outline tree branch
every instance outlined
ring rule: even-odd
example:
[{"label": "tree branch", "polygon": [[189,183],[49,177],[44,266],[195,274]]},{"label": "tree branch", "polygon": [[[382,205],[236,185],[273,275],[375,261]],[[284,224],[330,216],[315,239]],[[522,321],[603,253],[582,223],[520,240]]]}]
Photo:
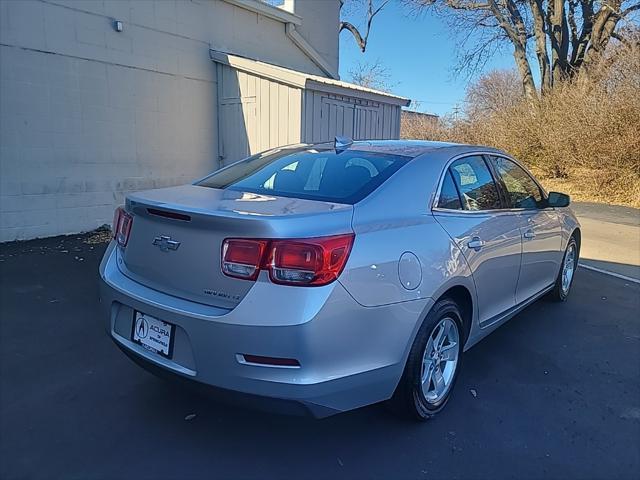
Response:
[{"label": "tree branch", "polygon": [[345,21],[340,21],[340,27],[339,31],[348,30],[353,36],[356,41],[362,52],[365,52],[366,48],[366,43],[360,33],[358,29],[354,25],[350,23]]},{"label": "tree branch", "polygon": [[609,3],[603,3],[600,9],[593,17],[593,25],[589,43],[584,54],[583,65],[593,64],[596,59],[602,55],[618,23],[622,17],[620,9],[622,0],[609,0]]},{"label": "tree branch", "polygon": [[550,62],[547,47],[547,29],[545,21],[545,17],[543,7],[543,0],[529,0],[531,7],[534,25],[533,27],[536,47],[536,54],[539,66],[541,87],[542,93],[545,93],[551,89]]},{"label": "tree branch", "polygon": [[593,26],[593,4],[591,0],[581,0],[581,6],[582,28],[577,44],[572,49],[571,57],[569,60],[569,64],[571,73],[574,73],[582,64],[587,47],[591,37]]},{"label": "tree branch", "polygon": [[365,53],[373,19],[389,2],[391,0],[384,0],[378,7],[374,9],[373,4],[373,0],[368,0],[366,29],[364,37],[360,32],[356,26],[349,22],[345,21],[341,21],[340,24],[339,32],[346,30],[352,34],[362,52]]},{"label": "tree branch", "polygon": [[445,3],[451,8],[455,10],[466,10],[470,11],[481,10],[489,10],[490,8],[489,3],[469,2],[462,1],[456,0],[445,0]]},{"label": "tree branch", "polygon": [[640,9],[640,3],[636,3],[636,4],[630,6],[621,12],[621,17],[625,17],[627,15],[632,12]]},{"label": "tree branch", "polygon": [[514,58],[526,95],[532,98],[538,95],[532,74],[533,59],[530,50],[535,40],[535,56],[540,70],[541,90],[552,88],[563,81],[588,70],[588,66],[603,54],[611,38],[622,38],[615,32],[622,19],[640,10],[640,2],[636,0],[401,0],[407,4],[414,4],[417,9],[429,9],[446,19],[449,27],[465,39],[458,45],[462,52],[462,65],[469,67],[484,62],[488,51],[506,45],[512,46]]},{"label": "tree branch", "polygon": [[579,41],[579,37],[576,19],[576,9],[578,0],[569,0],[568,4],[569,6],[567,16],[567,20],[569,25],[571,37],[571,43],[572,51],[576,49]]},{"label": "tree branch", "polygon": [[616,32],[611,33],[611,37],[617,40],[625,45],[630,46],[633,44],[626,38],[620,35]]},{"label": "tree branch", "polygon": [[524,44],[523,40],[520,36],[519,33],[503,14],[500,9],[495,0],[489,0],[489,4],[491,12],[495,17],[498,22],[499,26],[503,29],[509,38],[514,44],[516,43],[521,44],[524,49]]}]

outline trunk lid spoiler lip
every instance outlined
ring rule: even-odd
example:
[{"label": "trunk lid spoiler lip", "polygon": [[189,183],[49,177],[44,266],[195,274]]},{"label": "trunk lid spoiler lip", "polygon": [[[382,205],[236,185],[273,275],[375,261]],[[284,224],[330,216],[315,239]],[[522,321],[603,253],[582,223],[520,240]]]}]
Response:
[{"label": "trunk lid spoiler lip", "polygon": [[353,205],[288,197],[259,195],[254,193],[217,189],[192,185],[151,190],[129,194],[126,198],[126,206],[128,211],[139,214],[142,209],[153,208],[159,208],[174,213],[183,213],[192,214],[204,217],[232,217],[236,218],[263,217],[276,219],[309,216],[346,211],[353,211]]}]

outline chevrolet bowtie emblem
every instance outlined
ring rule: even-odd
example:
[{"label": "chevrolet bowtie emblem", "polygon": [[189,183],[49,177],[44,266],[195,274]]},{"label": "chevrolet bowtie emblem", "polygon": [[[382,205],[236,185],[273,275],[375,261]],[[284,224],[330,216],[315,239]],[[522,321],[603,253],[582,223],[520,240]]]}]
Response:
[{"label": "chevrolet bowtie emblem", "polygon": [[169,250],[176,250],[180,247],[180,242],[172,240],[170,236],[156,236],[153,241],[153,245],[158,246],[161,251],[165,252]]}]

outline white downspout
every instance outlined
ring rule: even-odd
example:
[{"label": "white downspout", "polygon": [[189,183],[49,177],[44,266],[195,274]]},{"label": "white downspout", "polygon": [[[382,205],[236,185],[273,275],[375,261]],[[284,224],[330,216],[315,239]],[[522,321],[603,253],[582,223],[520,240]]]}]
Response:
[{"label": "white downspout", "polygon": [[333,79],[339,79],[337,72],[333,72],[329,64],[325,60],[304,38],[296,29],[295,24],[288,22],[285,26],[286,35],[328,76]]}]

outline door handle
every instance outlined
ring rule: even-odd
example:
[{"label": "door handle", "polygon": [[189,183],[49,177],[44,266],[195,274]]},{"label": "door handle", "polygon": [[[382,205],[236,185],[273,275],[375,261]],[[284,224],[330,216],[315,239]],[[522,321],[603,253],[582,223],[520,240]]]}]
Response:
[{"label": "door handle", "polygon": [[526,239],[534,239],[536,235],[535,234],[533,230],[528,230],[524,232],[523,237]]},{"label": "door handle", "polygon": [[483,241],[478,237],[473,237],[467,244],[468,247],[474,249],[478,252],[485,244],[485,242]]}]

